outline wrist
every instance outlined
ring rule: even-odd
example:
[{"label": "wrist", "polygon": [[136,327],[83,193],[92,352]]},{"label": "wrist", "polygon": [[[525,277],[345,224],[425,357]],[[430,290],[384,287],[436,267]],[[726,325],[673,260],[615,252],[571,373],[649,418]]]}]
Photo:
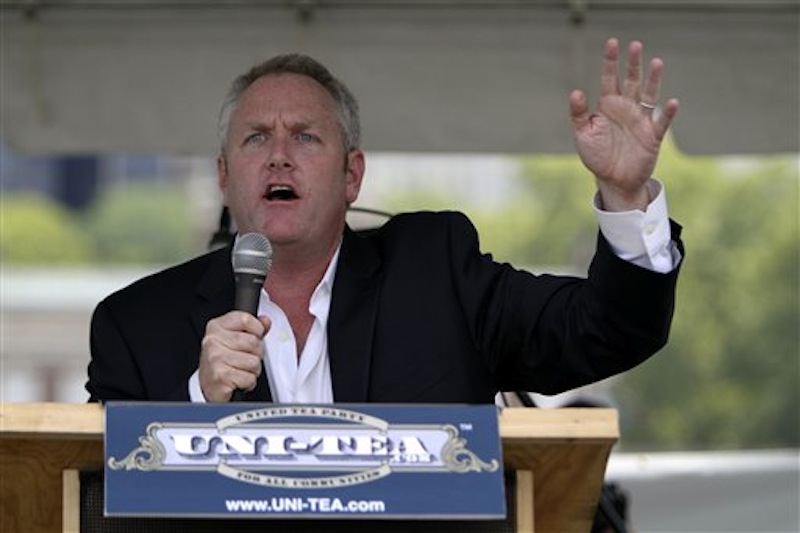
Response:
[{"label": "wrist", "polygon": [[646,211],[648,206],[652,200],[648,185],[649,180],[643,183],[639,187],[629,190],[614,186],[598,179],[597,182],[599,208],[605,211],[614,212],[634,211],[635,210]]}]

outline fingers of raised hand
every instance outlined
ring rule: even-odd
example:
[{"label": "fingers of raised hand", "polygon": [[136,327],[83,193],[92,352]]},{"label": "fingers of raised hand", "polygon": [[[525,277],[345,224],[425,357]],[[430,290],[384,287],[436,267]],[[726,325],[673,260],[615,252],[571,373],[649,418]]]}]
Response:
[{"label": "fingers of raised hand", "polygon": [[615,95],[619,93],[618,76],[618,66],[619,44],[616,38],[611,38],[606,41],[604,52],[604,57],[601,75],[601,96]]},{"label": "fingers of raised hand", "polygon": [[650,61],[649,72],[644,88],[640,95],[636,98],[643,109],[652,112],[656,107],[660,94],[661,80],[664,68],[663,61],[659,58],[655,58]]},{"label": "fingers of raised hand", "polygon": [[662,77],[664,69],[664,62],[659,58],[654,58],[649,62],[647,76],[643,81],[644,48],[640,41],[631,41],[628,46],[625,76],[620,87],[618,77],[619,43],[616,38],[609,38],[605,45],[603,66],[601,76],[601,95],[606,96],[619,94],[639,104],[642,110],[646,112],[652,112],[655,108],[659,97]]},{"label": "fingers of raised hand", "polygon": [[576,129],[581,129],[590,121],[590,113],[586,96],[581,90],[575,90],[570,93],[569,98],[570,114],[573,124]]},{"label": "fingers of raised hand", "polygon": [[641,42],[634,41],[629,44],[628,51],[628,57],[626,73],[622,88],[622,95],[634,100],[638,100],[640,96],[642,72],[642,66],[643,48]]},{"label": "fingers of raised hand", "polygon": [[672,98],[667,101],[662,108],[659,108],[659,112],[653,117],[653,123],[654,121],[656,135],[659,140],[663,139],[673,120],[677,112],[679,105],[679,100]]}]

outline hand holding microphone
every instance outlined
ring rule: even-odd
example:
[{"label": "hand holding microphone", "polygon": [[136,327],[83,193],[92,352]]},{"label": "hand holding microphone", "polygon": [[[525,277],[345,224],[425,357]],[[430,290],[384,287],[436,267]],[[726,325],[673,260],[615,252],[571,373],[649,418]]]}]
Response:
[{"label": "hand holding microphone", "polygon": [[248,233],[238,237],[233,250],[232,259],[236,288],[234,310],[208,322],[202,343],[199,373],[201,387],[207,401],[242,401],[246,390],[252,390],[262,369],[263,351],[262,340],[270,325],[267,318],[260,319],[256,317],[261,289],[272,265],[272,248],[266,237],[257,233]]}]

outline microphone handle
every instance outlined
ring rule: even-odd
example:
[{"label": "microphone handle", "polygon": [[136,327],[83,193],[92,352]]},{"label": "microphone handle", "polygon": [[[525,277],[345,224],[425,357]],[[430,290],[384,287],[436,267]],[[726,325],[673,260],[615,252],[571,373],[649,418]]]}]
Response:
[{"label": "microphone handle", "polygon": [[[236,287],[234,309],[247,312],[255,316],[257,314],[261,290],[266,277],[265,275],[246,273],[235,273]],[[239,389],[235,389],[230,399],[231,402],[240,402],[245,400],[246,391]]]},{"label": "microphone handle", "polygon": [[247,312],[255,316],[257,314],[261,290],[267,276],[263,275],[248,273],[239,273],[235,274],[236,286],[234,309]]},{"label": "microphone handle", "polygon": [[234,390],[230,399],[230,402],[241,402],[245,401],[245,396],[246,392],[244,390],[240,389],[235,389],[237,390]]}]

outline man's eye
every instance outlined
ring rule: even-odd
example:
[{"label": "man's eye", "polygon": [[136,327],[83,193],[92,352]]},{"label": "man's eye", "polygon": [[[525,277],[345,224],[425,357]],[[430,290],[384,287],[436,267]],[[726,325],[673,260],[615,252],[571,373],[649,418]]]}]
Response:
[{"label": "man's eye", "polygon": [[246,137],[245,142],[245,144],[258,144],[264,141],[265,137],[264,133],[254,133]]},{"label": "man's eye", "polygon": [[307,133],[300,133],[297,135],[297,139],[301,142],[305,143],[314,141],[316,138],[313,134]]}]

